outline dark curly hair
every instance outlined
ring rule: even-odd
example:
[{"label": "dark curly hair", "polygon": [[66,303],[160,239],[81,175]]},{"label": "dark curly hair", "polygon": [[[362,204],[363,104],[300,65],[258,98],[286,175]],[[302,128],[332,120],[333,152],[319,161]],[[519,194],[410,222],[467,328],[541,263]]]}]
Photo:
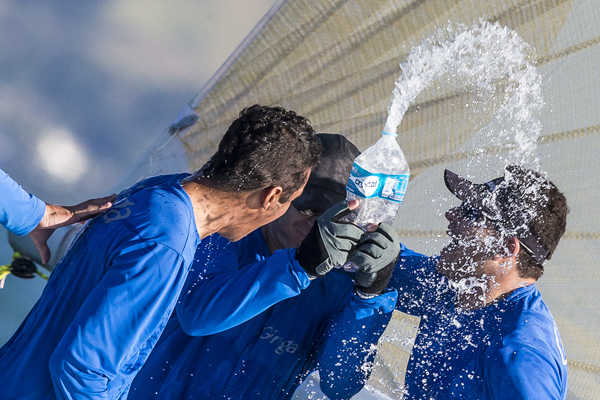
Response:
[{"label": "dark curly hair", "polygon": [[279,201],[284,204],[295,191],[299,189],[304,181],[307,169],[315,166],[319,160],[321,149],[320,143],[307,119],[283,108],[254,105],[242,110],[237,118],[230,126],[221,141],[217,151],[206,164],[202,173],[221,189],[231,191],[250,191],[273,186],[281,186],[284,191]]},{"label": "dark curly hair", "polygon": [[[515,165],[511,165],[506,168],[510,174],[506,178],[507,186],[498,191],[498,199],[507,214],[519,214],[524,220],[530,232],[540,240],[541,244],[550,251],[546,259],[550,259],[566,229],[566,221],[569,210],[566,198],[559,190],[554,183],[550,181],[537,172]],[[518,258],[517,268],[520,277],[539,279],[544,271],[543,266],[536,262],[530,254],[521,246]]]}]

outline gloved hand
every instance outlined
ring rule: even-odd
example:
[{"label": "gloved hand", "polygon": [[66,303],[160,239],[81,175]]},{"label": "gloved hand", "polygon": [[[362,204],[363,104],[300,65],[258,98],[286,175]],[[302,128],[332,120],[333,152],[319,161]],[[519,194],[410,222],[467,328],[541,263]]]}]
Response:
[{"label": "gloved hand", "polygon": [[396,259],[382,269],[377,272],[374,282],[370,286],[366,287],[355,284],[355,291],[360,297],[364,297],[369,298],[377,296],[383,294],[388,285],[396,265],[398,259]]},{"label": "gloved hand", "polygon": [[320,277],[324,275],[337,265],[345,265],[349,251],[356,245],[363,234],[363,230],[354,224],[346,222],[338,221],[350,212],[350,210],[345,200],[332,207],[319,217],[309,233],[303,241],[296,251],[296,258],[299,263],[311,277]]},{"label": "gloved hand", "polygon": [[381,223],[375,232],[366,232],[360,240],[356,248],[352,250],[348,257],[348,261],[356,264],[359,269],[356,274],[355,279],[355,284],[362,292],[371,293],[382,293],[388,283],[392,273],[401,248],[399,236],[394,228],[389,224],[385,223]]}]

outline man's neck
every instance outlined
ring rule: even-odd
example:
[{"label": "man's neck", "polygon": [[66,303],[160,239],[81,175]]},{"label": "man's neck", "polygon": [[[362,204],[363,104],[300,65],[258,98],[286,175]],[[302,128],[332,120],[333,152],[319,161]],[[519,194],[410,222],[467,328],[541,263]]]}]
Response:
[{"label": "man's neck", "polygon": [[458,292],[456,300],[457,307],[466,310],[473,310],[482,308],[495,303],[507,297],[514,291],[520,288],[528,286],[536,282],[534,278],[520,278],[515,271],[515,276],[472,278],[477,280],[477,283],[469,285],[469,290],[459,290],[466,285],[462,284],[458,284]]},{"label": "man's neck", "polygon": [[486,296],[486,305],[492,304],[502,300],[510,295],[511,293],[520,288],[528,286],[535,283],[535,279],[531,278],[522,278],[518,276],[512,276],[499,284],[495,284],[495,282],[490,282],[489,286],[490,288]]},{"label": "man's neck", "polygon": [[201,239],[214,233],[219,232],[231,226],[236,217],[235,213],[242,202],[241,196],[238,196],[213,188],[209,181],[204,178],[193,176],[182,181],[182,186],[188,195],[192,203],[197,231]]},{"label": "man's neck", "polygon": [[262,234],[266,244],[269,249],[271,253],[274,253],[276,250],[284,248],[284,247],[280,245],[276,238],[276,237],[273,233],[271,224],[268,224],[261,227]]}]

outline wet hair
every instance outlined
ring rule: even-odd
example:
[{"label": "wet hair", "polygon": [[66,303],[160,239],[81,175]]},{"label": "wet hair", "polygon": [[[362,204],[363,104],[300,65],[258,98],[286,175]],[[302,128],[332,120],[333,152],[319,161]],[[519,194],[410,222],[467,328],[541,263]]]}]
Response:
[{"label": "wet hair", "polygon": [[218,150],[203,167],[202,175],[216,184],[219,189],[227,191],[251,191],[273,186],[281,186],[283,190],[280,202],[284,203],[289,200],[290,196],[302,186],[306,177],[307,169],[314,167],[318,163],[321,150],[321,145],[309,121],[305,118],[281,107],[273,107],[254,105],[242,110],[237,118],[229,127],[219,144]]},{"label": "wet hair", "polygon": [[[550,251],[546,259],[550,259],[566,229],[566,221],[569,210],[565,196],[554,184],[539,173],[516,165],[507,166],[508,173],[505,187],[499,189],[497,195],[498,202],[503,205],[505,215],[518,214],[520,219],[524,216],[528,230],[540,240],[541,244]],[[522,245],[517,260],[517,269],[520,277],[539,279],[544,271],[543,266],[536,262]]]}]

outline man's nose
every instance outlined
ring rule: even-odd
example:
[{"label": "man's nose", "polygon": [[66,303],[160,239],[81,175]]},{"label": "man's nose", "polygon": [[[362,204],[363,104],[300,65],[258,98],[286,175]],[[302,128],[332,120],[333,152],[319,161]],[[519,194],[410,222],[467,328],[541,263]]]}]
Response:
[{"label": "man's nose", "polygon": [[445,212],[445,218],[450,222],[456,221],[459,217],[458,216],[459,207],[454,207]]}]

